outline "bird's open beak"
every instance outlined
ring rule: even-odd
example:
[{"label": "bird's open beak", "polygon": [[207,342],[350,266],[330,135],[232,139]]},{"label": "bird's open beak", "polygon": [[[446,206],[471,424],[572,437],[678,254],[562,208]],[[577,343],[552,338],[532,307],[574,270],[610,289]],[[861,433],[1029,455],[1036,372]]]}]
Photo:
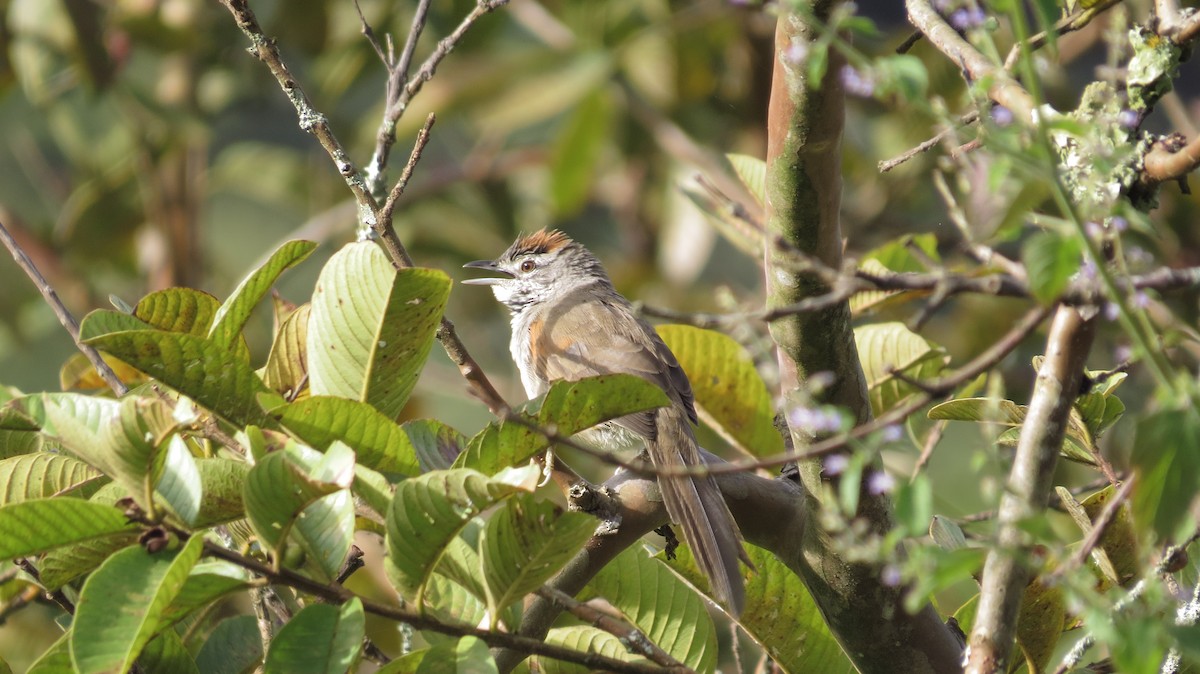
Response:
[{"label": "bird's open beak", "polygon": [[502,275],[501,277],[490,277],[467,279],[462,281],[463,284],[474,285],[494,285],[501,282],[506,278],[512,278],[511,274],[499,268],[495,261],[491,260],[480,260],[466,263],[463,268],[480,269]]}]

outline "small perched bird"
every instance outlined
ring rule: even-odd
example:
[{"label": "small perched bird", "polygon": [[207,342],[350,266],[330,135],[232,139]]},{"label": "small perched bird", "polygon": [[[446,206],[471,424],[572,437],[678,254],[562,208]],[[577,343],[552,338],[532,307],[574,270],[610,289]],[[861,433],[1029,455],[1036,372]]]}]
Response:
[{"label": "small perched bird", "polygon": [[[629,301],[616,291],[602,265],[591,252],[559,231],[540,231],[517,239],[498,259],[472,262],[464,266],[494,272],[500,276],[466,280],[467,284],[490,286],[496,298],[511,311],[512,336],[509,348],[530,398],[544,394],[555,380],[577,380],[594,375],[628,373],[647,379],[665,390],[671,405],[619,418],[580,434],[585,440],[610,451],[636,448],[641,439],[654,466],[702,465],[703,461],[691,425],[697,419],[690,382],[673,354],[655,331],[636,315]],[[659,476],[658,481],[670,520],[680,525],[700,569],[709,579],[715,596],[736,616],[744,606],[744,586],[737,560],[748,561],[737,526],[712,476]]]}]

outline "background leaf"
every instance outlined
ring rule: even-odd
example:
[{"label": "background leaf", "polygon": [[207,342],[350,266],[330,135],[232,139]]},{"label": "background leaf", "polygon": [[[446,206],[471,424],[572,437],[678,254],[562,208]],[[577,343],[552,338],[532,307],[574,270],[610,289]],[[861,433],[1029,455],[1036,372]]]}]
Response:
[{"label": "background leaf", "polygon": [[361,601],[356,597],[339,607],[328,604],[311,604],[303,609],[287,622],[271,642],[264,664],[264,674],[342,674],[352,670],[361,650],[365,627],[365,621]]},{"label": "background leaf", "polygon": [[900,372],[911,378],[921,380],[935,378],[949,361],[949,356],[943,348],[932,343],[908,329],[902,322],[888,322],[864,325],[854,329],[855,339],[864,374],[866,378],[873,414],[878,416],[897,405],[910,395],[919,392],[917,388],[895,377],[893,372]]},{"label": "background leaf", "polygon": [[682,325],[656,326],[659,334],[674,353],[687,374],[692,386],[696,404],[706,421],[710,419],[742,449],[754,456],[771,456],[783,452],[783,438],[774,426],[774,408],[767,388],[746,350],[732,338],[719,332]]},{"label": "background leaf", "polygon": [[1083,249],[1081,241],[1075,236],[1064,236],[1048,230],[1031,236],[1022,246],[1021,259],[1025,266],[1029,281],[1030,289],[1036,298],[1045,305],[1053,301],[1064,291],[1072,275],[1079,270],[1082,259]]},{"label": "background leaf", "polygon": [[1138,423],[1134,449],[1130,459],[1138,478],[1132,501],[1135,520],[1141,528],[1153,530],[1160,542],[1176,540],[1186,521],[1190,520],[1189,509],[1193,499],[1200,488],[1200,456],[1193,450],[1200,445],[1200,426],[1194,412],[1183,410],[1166,410],[1146,417]]}]

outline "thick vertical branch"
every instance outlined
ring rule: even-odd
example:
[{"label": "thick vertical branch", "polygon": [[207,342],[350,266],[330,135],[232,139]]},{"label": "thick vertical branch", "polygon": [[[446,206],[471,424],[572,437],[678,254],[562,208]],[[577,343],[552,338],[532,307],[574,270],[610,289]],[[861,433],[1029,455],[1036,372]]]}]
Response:
[{"label": "thick vertical branch", "polygon": [[1053,475],[1074,401],[1080,389],[1084,364],[1095,334],[1095,319],[1085,320],[1075,308],[1062,306],[1057,311],[1049,334],[1044,362],[1039,371],[1007,485],[997,516],[997,539],[986,560],[982,576],[980,601],[970,640],[970,656],[967,673],[984,674],[1007,670],[1022,594],[1031,574],[1027,551],[1022,549],[1029,544],[1021,524],[1044,511],[1051,489]]},{"label": "thick vertical branch", "polygon": [[[774,71],[768,121],[766,205],[769,232],[833,269],[840,269],[842,240],[839,218],[841,187],[840,146],[844,116],[844,95],[837,76],[844,62],[836,52],[829,54],[828,74],[821,83],[808,81],[807,64],[786,58],[793,44],[813,44],[818,29],[803,16],[784,12],[777,26]],[[945,672],[960,671],[961,651],[957,642],[930,605],[910,616],[902,605],[903,588],[884,585],[878,564],[847,560],[839,554],[819,526],[809,526],[804,536],[802,562],[797,568],[832,631],[856,666],[863,671]],[[849,409],[860,424],[871,418],[864,377],[855,346],[848,305],[844,301],[812,313],[784,317],[771,323],[771,333],[778,347],[784,394],[799,390],[807,376],[822,371],[835,373],[834,384],[826,390],[824,401]],[[766,273],[769,308],[794,304],[807,297],[827,294],[830,290],[820,276],[791,273],[774,247],[767,246]],[[891,528],[890,505],[885,497],[864,496],[859,515],[869,520],[872,530],[880,534]],[[822,488],[819,461],[800,466],[807,497],[815,513]],[[818,19],[827,18],[835,2],[816,2],[811,10]],[[811,440],[800,429],[791,429],[798,450]]]}]

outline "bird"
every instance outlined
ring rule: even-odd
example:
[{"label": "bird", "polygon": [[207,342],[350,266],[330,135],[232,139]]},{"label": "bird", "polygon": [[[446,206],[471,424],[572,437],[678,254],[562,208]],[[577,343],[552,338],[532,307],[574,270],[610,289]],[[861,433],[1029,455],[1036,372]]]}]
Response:
[{"label": "bird", "polygon": [[[463,267],[488,271],[496,276],[463,280],[464,284],[490,286],[495,298],[511,312],[510,350],[529,398],[543,395],[553,382],[609,374],[632,374],[654,383],[666,393],[670,403],[665,407],[623,416],[579,434],[582,439],[608,452],[635,449],[642,443],[654,467],[697,466],[704,464],[692,427],[697,419],[691,383],[674,354],[650,325],[638,316],[630,302],[616,291],[600,260],[589,250],[560,231],[544,229],[518,238],[498,259],[473,261]],[[712,475],[658,475],[658,482],[669,519],[680,526],[699,568],[709,580],[714,597],[735,616],[740,615],[746,601],[739,560],[754,568],[742,544],[741,533]]]}]

